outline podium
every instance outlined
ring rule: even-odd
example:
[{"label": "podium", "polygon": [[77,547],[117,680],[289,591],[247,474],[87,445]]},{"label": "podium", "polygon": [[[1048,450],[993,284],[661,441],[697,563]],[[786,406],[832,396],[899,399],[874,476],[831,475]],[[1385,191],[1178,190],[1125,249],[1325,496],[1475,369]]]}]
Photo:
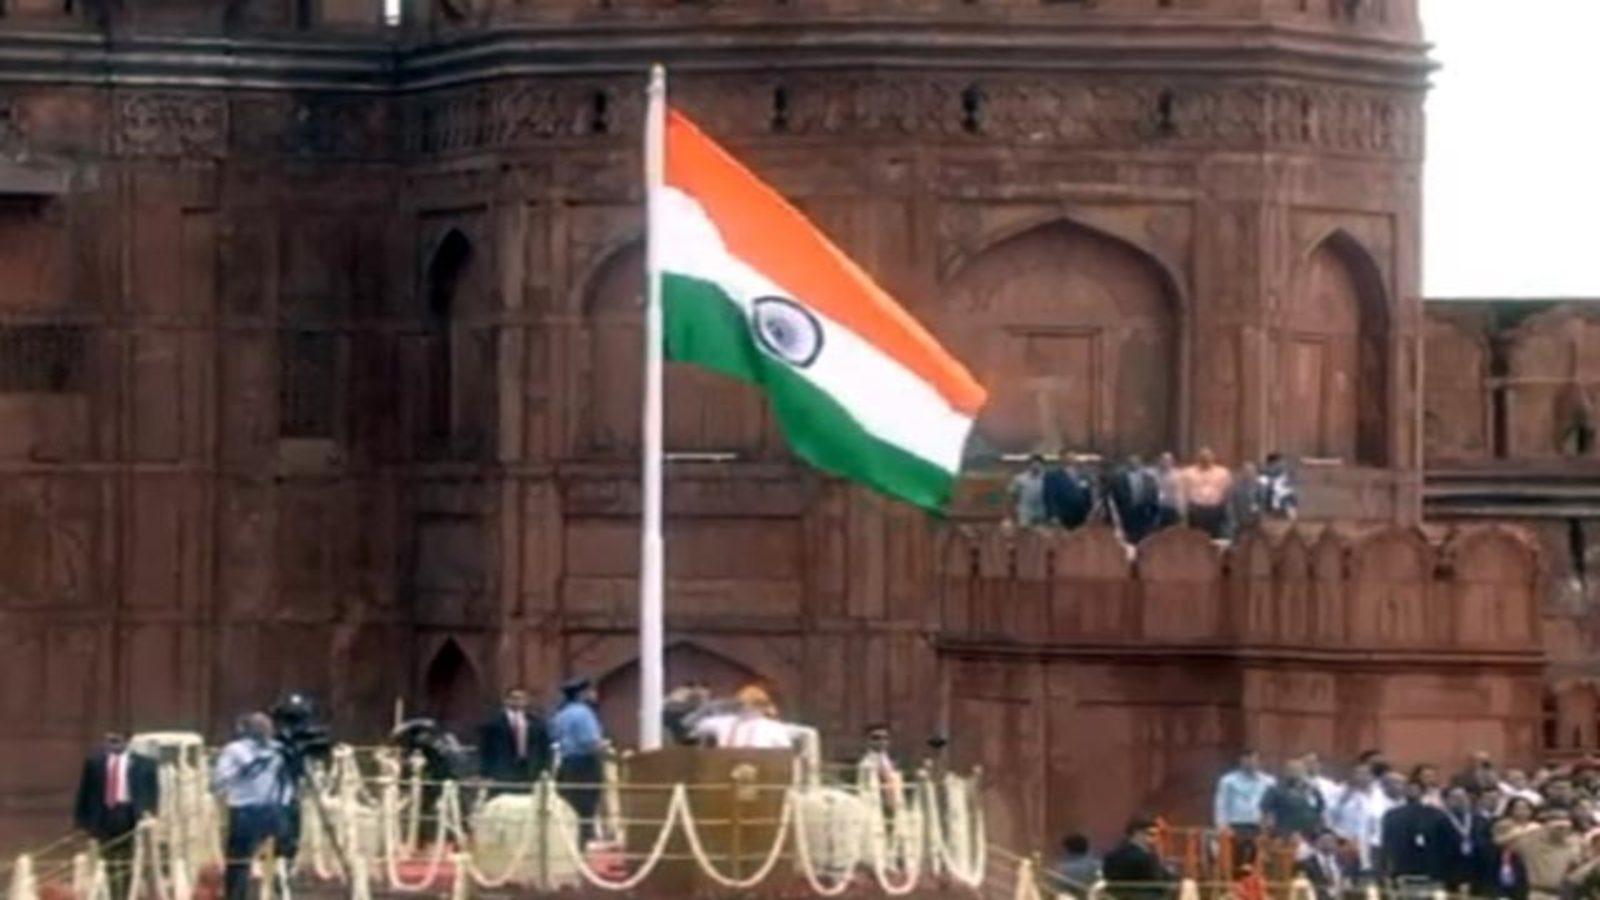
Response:
[{"label": "podium", "polygon": [[[784,798],[793,781],[793,751],[777,749],[713,749],[689,747],[671,747],[624,757],[620,772],[622,813],[627,822],[626,849],[631,859],[639,859],[650,852],[657,841],[675,785],[684,784],[695,829],[707,857],[724,877],[749,877],[765,862],[777,837]],[[680,822],[669,839],[664,858],[641,887],[671,895],[688,895],[721,888],[704,875],[694,858]]]}]

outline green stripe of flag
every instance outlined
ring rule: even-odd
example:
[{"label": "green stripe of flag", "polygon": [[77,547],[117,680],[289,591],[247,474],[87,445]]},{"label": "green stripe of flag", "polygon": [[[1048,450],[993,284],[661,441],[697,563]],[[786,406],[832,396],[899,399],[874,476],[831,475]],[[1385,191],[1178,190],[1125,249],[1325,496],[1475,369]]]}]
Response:
[{"label": "green stripe of flag", "polygon": [[868,432],[832,396],[818,389],[788,364],[766,354],[756,344],[742,309],[714,283],[671,273],[663,274],[663,306],[667,357],[672,360],[697,364],[763,388],[791,445],[801,458],[830,473],[864,482],[875,489],[929,509],[941,510],[948,501],[954,482],[953,474]]}]

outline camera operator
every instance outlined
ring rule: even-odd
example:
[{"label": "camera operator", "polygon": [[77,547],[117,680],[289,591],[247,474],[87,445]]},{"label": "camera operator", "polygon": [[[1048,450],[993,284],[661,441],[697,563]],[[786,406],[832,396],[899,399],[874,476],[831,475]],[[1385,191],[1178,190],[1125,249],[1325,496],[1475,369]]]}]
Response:
[{"label": "camera operator", "polygon": [[292,864],[298,852],[302,820],[300,800],[302,789],[311,790],[305,783],[313,763],[326,764],[331,758],[333,743],[330,728],[318,721],[315,703],[305,694],[291,692],[278,701],[270,711],[278,745],[284,760],[282,777],[283,785],[280,795],[282,827],[278,840],[279,856]]},{"label": "camera operator", "polygon": [[222,796],[228,811],[228,835],[226,845],[225,900],[244,900],[248,897],[251,861],[258,849],[269,840],[280,838],[282,833],[285,777],[285,758],[281,748],[273,739],[273,720],[264,713],[255,712],[241,718],[238,737],[223,748],[215,764],[212,780],[213,790]]}]

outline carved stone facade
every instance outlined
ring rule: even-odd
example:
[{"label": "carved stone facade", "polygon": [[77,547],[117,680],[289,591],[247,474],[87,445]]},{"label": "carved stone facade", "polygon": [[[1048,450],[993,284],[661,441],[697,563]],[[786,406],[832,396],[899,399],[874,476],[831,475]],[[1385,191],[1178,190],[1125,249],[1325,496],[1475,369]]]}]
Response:
[{"label": "carved stone facade", "polygon": [[[1195,817],[1193,788],[1243,740],[1281,753],[1324,738],[1331,753],[1373,738],[1405,753],[1446,754],[1485,742],[1525,761],[1533,748],[1519,698],[1538,681],[1537,639],[1465,582],[1524,585],[1531,564],[1503,535],[1465,581],[1421,535],[1423,326],[1418,290],[1424,55],[1412,2],[1193,0],[1181,4],[794,0],[778,9],[730,3],[412,3],[399,30],[380,29],[376,2],[125,0],[99,17],[13,0],[0,24],[0,675],[0,761],[9,835],[57,833],[78,754],[102,727],[199,728],[218,738],[236,713],[291,687],[322,695],[344,735],[379,735],[398,699],[464,727],[505,683],[548,688],[574,671],[600,677],[608,722],[624,740],[634,731],[642,78],[645,62],[672,59],[674,100],[799,205],[997,388],[953,521],[981,533],[965,552],[949,526],[796,465],[757,393],[698,371],[669,372],[669,593],[670,677],[769,681],[786,711],[822,727],[832,753],[848,757],[865,722],[892,719],[910,754],[931,731],[950,730],[961,763],[1004,758],[1050,792],[997,807],[997,835],[1020,848],[1071,819],[1100,829],[1143,801]],[[1208,445],[1232,462],[1287,446],[1309,457],[1307,505],[1346,530],[1381,529],[1369,543],[1330,530],[1265,538],[1221,559],[1178,532],[1118,564],[1101,535],[1059,550],[1014,547],[994,530],[1007,455],[1042,448],[1188,454]],[[1048,738],[1099,722],[1109,750],[1143,761],[1110,779],[1092,779]],[[1040,633],[1004,617],[1049,617],[1064,552],[1095,573],[1100,597]],[[977,622],[946,617],[960,558],[979,562]],[[1482,716],[1474,729],[1411,731],[1425,705]],[[1137,684],[1169,685],[1174,704],[1143,713]],[[1360,708],[1379,696],[1402,716],[1378,722]],[[1110,659],[1133,641],[1149,651],[1138,663]],[[52,176],[11,178],[13,157]]]}]

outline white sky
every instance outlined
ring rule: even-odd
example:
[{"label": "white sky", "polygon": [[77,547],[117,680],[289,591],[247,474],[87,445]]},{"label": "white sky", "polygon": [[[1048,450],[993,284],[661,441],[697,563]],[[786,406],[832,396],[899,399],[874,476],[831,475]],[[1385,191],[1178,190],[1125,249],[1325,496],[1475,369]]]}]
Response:
[{"label": "white sky", "polygon": [[1425,208],[1425,297],[1600,297],[1600,60],[1600,0],[1422,0],[1424,22],[1440,69],[1428,102],[1429,126]]}]

